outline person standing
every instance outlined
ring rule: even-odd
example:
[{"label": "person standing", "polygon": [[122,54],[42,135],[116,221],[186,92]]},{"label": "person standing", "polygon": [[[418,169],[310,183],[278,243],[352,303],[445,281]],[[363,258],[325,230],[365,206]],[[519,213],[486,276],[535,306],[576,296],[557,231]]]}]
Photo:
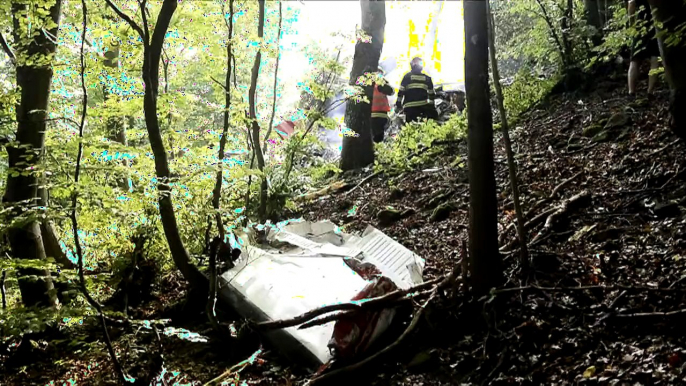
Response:
[{"label": "person standing", "polygon": [[404,76],[400,84],[396,106],[396,111],[403,109],[406,116],[406,122],[415,122],[422,118],[437,119],[437,112],[434,103],[435,93],[431,77],[423,73],[423,60],[419,57],[414,57],[411,62],[411,71]]},{"label": "person standing", "polygon": [[[651,71],[659,68],[659,59],[660,53],[648,0],[629,0],[628,7],[628,13],[630,17],[630,22],[633,27],[637,29],[637,35],[634,37],[631,48],[631,60],[628,75],[628,90],[630,95],[635,95],[639,72],[639,66],[646,60],[650,59],[650,65]],[[657,81],[657,75],[649,74],[648,94],[652,94],[655,88]]]},{"label": "person standing", "polygon": [[380,67],[378,75],[381,79],[381,81],[375,82],[373,94],[371,120],[371,124],[373,140],[375,143],[379,143],[383,141],[385,134],[385,130],[388,124],[388,114],[391,108],[388,100],[388,96],[393,95],[394,91],[383,76],[384,72]]}]

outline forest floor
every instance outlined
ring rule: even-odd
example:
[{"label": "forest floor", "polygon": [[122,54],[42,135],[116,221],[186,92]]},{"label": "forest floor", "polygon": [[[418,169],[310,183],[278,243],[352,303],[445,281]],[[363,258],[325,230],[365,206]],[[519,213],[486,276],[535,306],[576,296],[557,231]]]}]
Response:
[{"label": "forest floor", "polygon": [[[519,265],[513,223],[514,216],[502,139],[496,135],[496,174],[499,196],[499,231],[503,245],[511,244],[514,249],[505,254],[505,289],[485,299],[472,298],[465,290],[430,304],[414,334],[395,352],[380,360],[375,368],[355,375],[355,384],[419,386],[473,384],[514,385],[598,384],[603,385],[663,385],[686,384],[686,259],[686,145],[667,130],[667,90],[649,99],[627,97],[623,77],[596,82],[590,91],[552,95],[514,124],[513,145],[518,161],[521,197],[529,225],[531,266]],[[349,193],[327,195],[305,205],[302,214],[308,220],[328,219],[352,232],[361,231],[370,223],[426,259],[425,279],[443,275],[459,265],[461,244],[467,239],[468,211],[468,185],[465,142],[446,144],[435,158],[415,170],[391,176],[386,173],[370,178]],[[204,317],[168,308],[185,292],[177,277],[168,278],[158,290],[159,300],[137,311],[137,317],[151,319],[171,317],[174,325],[208,336],[208,344],[162,335],[166,384],[200,384],[217,376],[233,364],[248,357],[260,344],[256,341],[240,342],[233,348],[214,336]],[[76,350],[58,344],[37,342],[29,359],[13,359],[14,349],[0,355],[2,385],[49,384],[99,385],[113,383],[111,367],[100,342],[94,351],[87,341]],[[308,376],[272,352],[244,368],[235,385],[301,385]],[[157,341],[148,329],[135,336],[121,328],[112,337],[127,369],[146,364],[145,353]],[[410,214],[394,222],[377,215],[387,207]],[[83,327],[84,336],[100,337],[97,326]]]}]

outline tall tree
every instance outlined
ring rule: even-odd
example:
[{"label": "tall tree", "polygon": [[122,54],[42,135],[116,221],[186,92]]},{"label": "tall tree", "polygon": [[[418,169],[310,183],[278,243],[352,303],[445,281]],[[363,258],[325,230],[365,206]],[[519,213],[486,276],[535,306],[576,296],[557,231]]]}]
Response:
[{"label": "tall tree", "polygon": [[[369,102],[348,102],[345,115],[345,124],[350,130],[350,135],[344,136],[343,140],[340,166],[341,170],[351,170],[364,167],[374,162],[374,151],[371,133],[371,101],[373,97],[373,86],[369,84],[363,86],[364,94]],[[365,36],[359,36],[356,44],[349,84],[355,86],[362,75],[369,70],[376,71],[383,46],[385,24],[386,20],[385,11],[385,1],[360,0],[362,23],[361,31]]]},{"label": "tall tree", "polygon": [[485,1],[465,1],[464,6],[464,16],[466,44],[465,51],[465,71],[468,129],[468,162],[470,193],[469,234],[469,250],[472,287],[476,293],[483,294],[502,281],[502,258],[498,251],[497,228],[497,206],[494,162],[492,114],[490,104],[488,59],[487,5]]},{"label": "tall tree", "polygon": [[[223,164],[225,156],[225,151],[230,123],[231,93],[231,81],[233,52],[232,48],[233,30],[234,6],[234,0],[229,0],[229,9],[228,18],[222,6],[222,16],[224,17],[227,27],[227,42],[226,49],[227,53],[225,81],[223,86],[225,101],[223,116],[223,128],[219,146],[218,157],[218,165],[213,192],[212,203],[215,214],[215,219],[217,228],[221,242],[225,242],[225,231],[220,208],[221,191],[223,178]],[[206,313],[215,330],[221,331],[216,316],[215,309],[217,289],[217,255],[216,250],[210,251],[209,270],[210,279],[209,282],[209,294],[208,303],[206,307]]]},{"label": "tall tree", "polygon": [[[251,73],[251,78],[249,92],[249,116],[251,123],[252,145],[253,151],[256,156],[259,170],[263,172],[265,167],[265,163],[260,138],[260,126],[256,114],[256,95],[257,83],[259,75],[262,55],[261,49],[259,46],[255,57]],[[266,176],[262,175],[260,190],[260,202],[258,210],[259,221],[263,223],[266,219],[267,196],[268,194]],[[264,34],[265,0],[258,0],[259,9],[258,22],[258,37],[261,41]]]},{"label": "tall tree", "polygon": [[[52,58],[56,50],[56,38],[59,27],[61,8],[61,0],[56,0],[53,4],[38,5],[31,12],[32,19],[37,14],[36,10],[41,7],[47,15],[38,23],[28,23],[29,11],[27,4],[18,2],[12,4],[14,31],[14,40],[17,62],[16,73],[17,85],[21,90],[20,102],[16,109],[17,129],[15,142],[7,145],[9,171],[3,203],[13,208],[9,215],[10,221],[16,221],[17,225],[12,227],[9,232],[10,247],[15,258],[36,260],[46,258],[39,222],[35,218],[39,195],[39,186],[42,173],[38,172],[44,152],[45,136],[51,82],[53,74]],[[26,306],[47,305],[58,305],[49,271],[42,269],[24,269],[20,271],[19,285],[23,302]]]},{"label": "tall tree", "polygon": [[683,30],[686,25],[686,2],[679,0],[649,0],[654,18],[661,26],[658,39],[666,75],[670,88],[670,110],[672,117],[671,126],[676,135],[686,141],[686,46],[683,35]]},{"label": "tall tree", "polygon": [[157,101],[159,90],[159,76],[160,62],[164,40],[172,17],[178,5],[177,0],[164,0],[161,8],[152,34],[150,34],[148,23],[148,15],[145,8],[145,2],[141,3],[141,12],[142,26],[137,23],[129,16],[123,12],[110,0],[106,0],[107,4],[138,33],[142,40],[144,57],[142,69],[142,76],[145,88],[144,99],[144,115],[150,144],[154,157],[156,175],[159,182],[157,186],[159,194],[158,202],[162,225],[173,260],[186,280],[190,282],[193,287],[206,290],[207,282],[200,271],[190,262],[190,255],[181,237],[177,222],[173,204],[171,187],[172,177],[169,165],[168,156],[161,133],[158,114]]},{"label": "tall tree", "polygon": [[602,38],[603,19],[602,21],[600,9],[602,8],[602,4],[598,4],[603,0],[584,0],[584,12],[586,24],[595,28],[592,35],[593,43],[598,46],[602,41],[601,36]]}]

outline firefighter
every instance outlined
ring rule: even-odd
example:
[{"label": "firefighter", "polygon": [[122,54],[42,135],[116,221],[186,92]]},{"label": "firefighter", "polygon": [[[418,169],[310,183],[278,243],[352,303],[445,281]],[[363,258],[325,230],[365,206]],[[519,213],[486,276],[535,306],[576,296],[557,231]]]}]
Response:
[{"label": "firefighter", "polygon": [[383,77],[384,73],[380,67],[378,70],[378,75],[382,80],[378,82],[375,82],[373,94],[371,120],[372,135],[375,143],[383,142],[385,131],[388,124],[388,113],[391,109],[387,96],[394,95],[394,90]]},{"label": "firefighter", "polygon": [[406,122],[415,122],[422,118],[437,119],[437,112],[434,103],[435,93],[431,77],[422,73],[423,67],[423,60],[419,57],[414,57],[411,62],[411,71],[404,76],[400,84],[396,106],[396,111],[403,109],[406,116]]}]

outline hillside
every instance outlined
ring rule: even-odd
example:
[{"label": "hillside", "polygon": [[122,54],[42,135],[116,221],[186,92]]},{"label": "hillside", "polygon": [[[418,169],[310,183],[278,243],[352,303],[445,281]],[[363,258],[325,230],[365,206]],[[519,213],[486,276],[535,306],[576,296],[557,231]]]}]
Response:
[{"label": "hillside", "polygon": [[[686,231],[685,146],[666,128],[667,96],[663,89],[651,100],[626,96],[623,77],[600,81],[588,92],[552,95],[519,119],[512,136],[519,167],[521,190],[531,238],[531,267],[518,264],[506,163],[501,140],[496,136],[496,173],[499,189],[501,243],[515,248],[505,253],[506,283],[489,299],[475,299],[460,289],[454,297],[443,297],[429,306],[416,330],[403,347],[384,359],[382,367],[355,374],[355,383],[382,385],[442,385],[465,384],[523,385],[554,384],[677,384],[686,381],[683,323],[686,319]],[[350,232],[361,231],[370,223],[426,259],[425,279],[441,276],[460,264],[462,243],[467,240],[468,202],[466,147],[462,140],[440,144],[439,156],[411,172],[367,174],[347,177],[354,189],[325,196],[303,205],[301,215],[308,220],[330,219]],[[137,312],[138,318],[172,318],[173,325],[206,334],[210,343],[190,342],[163,335],[161,339],[165,362],[164,378],[171,382],[205,382],[224,371],[229,365],[249,356],[259,345],[254,335],[228,350],[213,333],[204,315],[169,306],[182,294],[174,276],[156,290],[157,300]],[[90,369],[90,364],[105,359],[106,352],[82,357],[77,353],[65,355],[57,342],[41,349],[40,356],[23,357],[10,349],[2,362],[14,373],[5,373],[2,384],[36,384],[56,379],[80,379],[83,384],[105,384],[111,377],[110,364]],[[308,375],[271,352],[243,369],[239,378],[251,385],[303,385]],[[64,361],[83,372],[66,371],[52,360],[59,351]],[[86,326],[86,341],[99,334],[96,324]],[[124,363],[135,370],[140,358],[126,355]],[[114,333],[113,339],[127,339],[125,335]]]},{"label": "hillside", "polygon": [[[530,232],[532,267],[526,268],[517,264],[517,250],[506,253],[508,291],[496,296],[497,301],[484,306],[483,301],[464,297],[447,300],[424,323],[407,354],[396,358],[402,369],[413,362],[411,353],[426,351],[414,358],[414,362],[427,360],[421,371],[398,371],[396,366],[388,364],[382,384],[427,385],[492,382],[496,384],[566,384],[581,381],[604,384],[670,384],[686,382],[684,340],[679,328],[686,319],[686,264],[683,258],[686,248],[686,203],[684,146],[667,128],[667,95],[664,89],[652,98],[630,98],[626,93],[623,76],[597,82],[588,92],[553,95],[519,119],[512,140],[519,164],[520,187]],[[459,263],[461,243],[467,239],[468,209],[468,181],[465,167],[450,166],[458,155],[467,161],[464,143],[449,144],[440,157],[412,172],[394,176],[382,175],[370,179],[348,194],[324,197],[308,205],[303,215],[309,219],[330,219],[350,230],[361,231],[370,223],[427,259],[426,277],[444,274]],[[514,244],[513,211],[502,139],[496,143],[496,174],[499,186],[500,232],[502,244]],[[488,329],[470,322],[479,317],[474,312],[485,312],[492,324]],[[387,224],[395,211],[405,214],[402,218]],[[572,199],[565,212],[549,216]],[[541,291],[536,287],[557,287]],[[587,290],[572,287],[592,286]],[[429,349],[439,343],[441,349]]]}]

